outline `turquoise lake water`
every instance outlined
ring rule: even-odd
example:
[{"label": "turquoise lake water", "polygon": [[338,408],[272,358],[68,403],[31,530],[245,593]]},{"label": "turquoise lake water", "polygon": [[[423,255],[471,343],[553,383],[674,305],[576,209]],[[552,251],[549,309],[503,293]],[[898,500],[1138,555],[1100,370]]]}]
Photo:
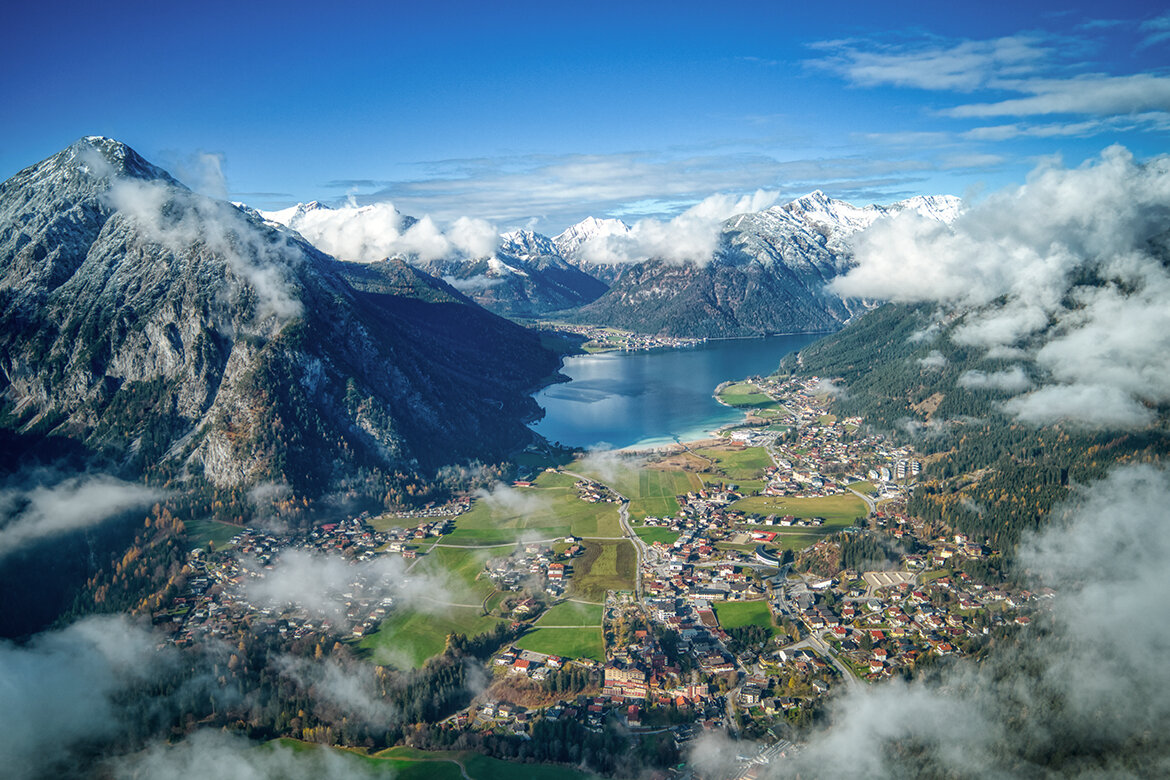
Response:
[{"label": "turquoise lake water", "polygon": [[775,372],[781,358],[822,336],[804,334],[751,339],[711,341],[693,348],[632,352],[615,352],[566,358],[562,371],[571,381],[543,388],[534,398],[547,413],[532,429],[554,442],[577,447],[649,447],[678,440],[695,440],[722,425],[742,419],[742,413],[724,406],[713,399],[713,391],[721,382]]}]

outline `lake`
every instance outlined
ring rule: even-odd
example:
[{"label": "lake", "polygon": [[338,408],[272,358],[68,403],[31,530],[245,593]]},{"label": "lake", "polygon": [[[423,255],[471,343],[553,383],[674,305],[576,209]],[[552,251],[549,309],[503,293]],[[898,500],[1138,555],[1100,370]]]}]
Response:
[{"label": "lake", "polygon": [[714,389],[724,381],[774,373],[781,358],[821,337],[818,333],[748,339],[720,340],[689,348],[631,352],[615,352],[567,357],[561,370],[571,381],[546,387],[534,396],[547,415],[531,428],[551,441],[575,447],[648,447],[672,442],[704,438],[710,430],[742,419],[743,412],[720,405],[713,397]]}]

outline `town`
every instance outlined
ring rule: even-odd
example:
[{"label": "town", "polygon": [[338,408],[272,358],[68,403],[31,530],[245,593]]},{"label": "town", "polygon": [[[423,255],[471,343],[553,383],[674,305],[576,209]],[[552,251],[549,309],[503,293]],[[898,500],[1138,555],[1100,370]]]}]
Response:
[{"label": "town", "polygon": [[[680,753],[704,730],[722,730],[757,747],[742,759],[743,774],[799,750],[800,728],[814,722],[837,691],[912,673],[944,656],[965,654],[995,633],[1027,629],[1030,610],[1053,593],[1014,591],[984,583],[979,563],[996,553],[980,541],[907,515],[906,498],[922,467],[916,452],[865,432],[862,419],[832,417],[819,381],[755,378],[723,397],[733,400],[749,386],[753,402],[744,419],[713,440],[617,458],[627,476],[613,479],[589,472],[587,460],[556,467],[506,488],[522,496],[562,489],[561,499],[617,532],[572,533],[527,541],[480,541],[458,542],[478,509],[470,498],[408,515],[362,516],[320,526],[304,537],[244,528],[222,549],[200,547],[190,552],[183,592],[153,618],[181,645],[230,636],[242,626],[294,640],[323,635],[359,644],[411,605],[396,598],[401,579],[435,555],[482,555],[468,580],[485,595],[476,619],[507,623],[511,635],[489,661],[490,685],[442,723],[444,728],[526,736],[540,719],[576,718],[594,730],[613,719],[635,734],[670,732]],[[311,605],[258,598],[256,585],[298,554],[344,561],[348,575],[323,584]],[[594,552],[619,546],[633,550],[631,571],[623,586],[588,592],[579,587],[600,565]],[[581,640],[595,632],[600,639],[589,651]],[[692,488],[664,496],[663,484]]]}]

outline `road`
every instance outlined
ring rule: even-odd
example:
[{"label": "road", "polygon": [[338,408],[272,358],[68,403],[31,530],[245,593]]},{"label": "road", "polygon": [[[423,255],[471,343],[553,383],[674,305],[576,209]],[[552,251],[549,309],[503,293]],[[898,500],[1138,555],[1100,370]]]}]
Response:
[{"label": "road", "polygon": [[867,505],[869,514],[872,515],[876,513],[876,502],[870,497],[854,489],[847,487],[846,489],[850,492],[861,498]]}]

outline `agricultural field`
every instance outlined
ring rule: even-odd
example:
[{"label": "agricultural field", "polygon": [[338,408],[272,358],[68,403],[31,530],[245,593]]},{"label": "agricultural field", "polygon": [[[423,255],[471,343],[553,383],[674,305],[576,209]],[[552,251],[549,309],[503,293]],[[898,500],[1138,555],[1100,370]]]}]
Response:
[{"label": "agricultural field", "polygon": [[445,606],[429,612],[405,610],[391,614],[381,625],[377,631],[362,638],[357,645],[370,653],[370,659],[375,663],[405,669],[419,668],[430,658],[444,651],[448,634],[459,633],[471,636],[491,631],[500,620],[484,615],[480,607],[463,607]]},{"label": "agricultural field", "polygon": [[790,515],[800,518],[823,517],[826,522],[821,531],[827,532],[852,525],[856,518],[866,516],[868,510],[862,499],[850,493],[829,496],[808,498],[798,497],[762,496],[748,497],[734,503],[730,508],[749,514],[770,515]]},{"label": "agricultural field", "polygon": [[592,542],[586,541],[584,554],[574,562],[570,588],[573,595],[586,601],[602,602],[608,590],[629,591],[634,589],[636,562],[636,553],[630,541]]},{"label": "agricultural field", "polygon": [[756,625],[771,629],[774,635],[779,632],[774,624],[768,604],[764,601],[747,601],[745,602],[721,602],[714,604],[714,609],[720,625],[724,629],[734,628],[752,625]]},{"label": "agricultural field", "polygon": [[750,480],[762,480],[765,469],[773,465],[772,461],[764,447],[748,447],[740,448],[718,447],[697,450],[698,454],[714,462],[714,467],[725,475],[728,481],[739,482]]},{"label": "agricultural field", "polygon": [[770,396],[759,391],[755,385],[747,382],[741,382],[726,386],[718,394],[718,399],[729,406],[744,408],[755,408],[771,406],[777,403]]},{"label": "agricultural field", "polygon": [[680,470],[660,469],[648,467],[632,467],[621,472],[613,482],[613,487],[630,500],[629,512],[632,519],[640,520],[648,516],[662,517],[675,515],[680,508],[674,496],[701,489],[702,483],[696,474]]},{"label": "agricultural field", "polygon": [[648,544],[654,544],[656,541],[666,545],[671,545],[679,538],[680,533],[665,528],[657,527],[639,527],[634,529],[637,536]]},{"label": "agricultural field", "polygon": [[555,605],[545,612],[536,623],[538,627],[542,625],[551,626],[601,626],[603,606],[599,604],[587,604],[569,601],[564,601]]},{"label": "agricultural field", "polygon": [[536,652],[572,658],[584,657],[597,661],[605,661],[603,636],[601,626],[584,626],[577,628],[535,628],[513,643],[518,647]]},{"label": "agricultural field", "polygon": [[241,532],[241,527],[212,520],[197,520],[193,519],[184,522],[188,538],[192,547],[205,547],[211,542],[217,551],[231,546],[229,542],[232,537]]},{"label": "agricultural field", "polygon": [[617,505],[609,503],[592,504],[581,500],[574,485],[577,479],[567,474],[546,472],[537,477],[535,488],[500,487],[489,497],[478,498],[472,509],[457,519],[455,531],[445,536],[442,542],[454,544],[494,544],[523,538],[553,540],[572,534],[579,536],[621,536]]}]

